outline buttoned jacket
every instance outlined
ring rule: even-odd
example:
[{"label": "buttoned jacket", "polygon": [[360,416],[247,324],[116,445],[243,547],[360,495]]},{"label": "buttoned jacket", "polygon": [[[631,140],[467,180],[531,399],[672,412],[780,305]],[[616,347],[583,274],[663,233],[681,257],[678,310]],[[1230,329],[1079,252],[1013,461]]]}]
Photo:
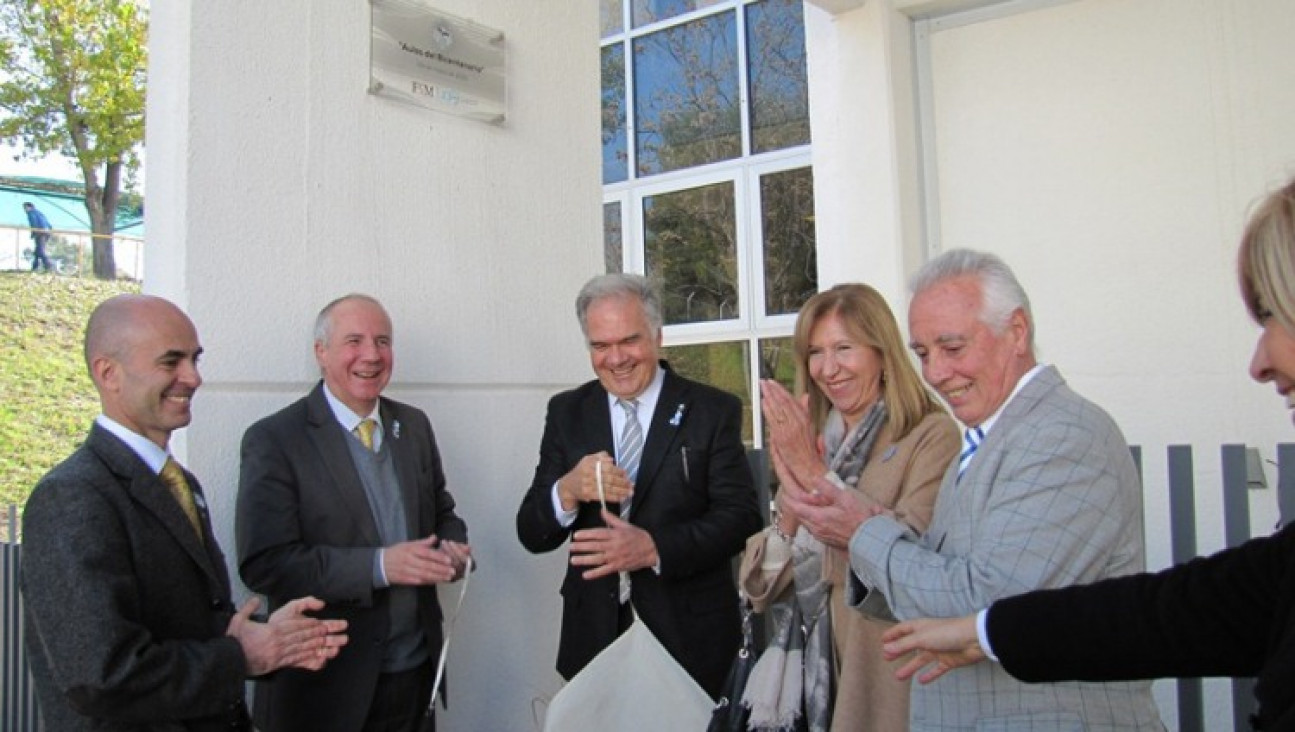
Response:
[{"label": "buttoned jacket", "polygon": [[210,732],[251,728],[244,703],[246,661],[238,641],[224,635],[233,612],[229,579],[223,555],[213,535],[200,484],[192,474],[185,474],[197,500],[203,535],[201,539],[167,487],[130,447],[96,423],[82,446],[38,482],[25,507],[21,573],[27,651],[46,729],[61,732],[114,730]]}]

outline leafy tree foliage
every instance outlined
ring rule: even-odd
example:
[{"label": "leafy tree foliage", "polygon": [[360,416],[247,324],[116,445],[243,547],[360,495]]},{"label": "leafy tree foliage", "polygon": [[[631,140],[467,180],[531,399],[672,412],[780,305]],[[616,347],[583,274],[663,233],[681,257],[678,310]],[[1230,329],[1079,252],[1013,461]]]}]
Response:
[{"label": "leafy tree foliage", "polygon": [[147,12],[144,0],[5,0],[0,5],[0,64],[7,74],[0,86],[0,138],[18,145],[34,158],[57,153],[77,163],[84,181],[84,199],[93,232],[93,271],[98,278],[113,279],[116,275],[112,236],[123,187],[133,181],[144,136]]}]

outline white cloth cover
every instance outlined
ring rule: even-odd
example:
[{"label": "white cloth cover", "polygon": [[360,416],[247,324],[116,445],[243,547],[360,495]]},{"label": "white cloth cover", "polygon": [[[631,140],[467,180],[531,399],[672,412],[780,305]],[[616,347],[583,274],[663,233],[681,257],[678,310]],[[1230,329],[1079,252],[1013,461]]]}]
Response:
[{"label": "white cloth cover", "polygon": [[547,709],[544,732],[659,732],[663,730],[706,730],[715,703],[668,652],[642,622],[636,618],[630,628],[598,655],[554,696]]}]

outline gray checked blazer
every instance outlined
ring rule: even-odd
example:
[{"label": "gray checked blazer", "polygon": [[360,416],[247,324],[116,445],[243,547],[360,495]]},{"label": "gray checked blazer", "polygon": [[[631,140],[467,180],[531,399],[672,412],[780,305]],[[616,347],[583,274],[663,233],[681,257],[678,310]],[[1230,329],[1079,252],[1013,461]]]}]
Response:
[{"label": "gray checked blazer", "polygon": [[[1142,491],[1127,443],[1117,425],[1103,410],[1073,392],[1053,366],[1045,367],[1011,399],[959,480],[956,459],[945,473],[928,533],[919,538],[903,525],[882,516],[864,523],[850,544],[852,577],[846,601],[866,607],[879,598],[866,595],[879,591],[896,618],[957,617],[975,613],[996,600],[1040,588],[1062,587],[1143,570]],[[1150,682],[1025,684],[1012,678],[997,663],[983,663],[953,671],[930,685],[913,685],[910,715],[912,730],[1040,730],[1163,729],[1150,692]]]}]

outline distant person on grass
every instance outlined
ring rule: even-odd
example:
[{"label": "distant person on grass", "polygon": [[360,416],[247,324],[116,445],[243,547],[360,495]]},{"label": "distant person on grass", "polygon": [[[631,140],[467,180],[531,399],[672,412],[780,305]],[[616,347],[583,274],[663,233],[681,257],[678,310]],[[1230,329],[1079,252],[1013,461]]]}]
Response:
[{"label": "distant person on grass", "polygon": [[32,257],[32,271],[35,272],[42,263],[47,272],[55,271],[44,249],[51,236],[51,226],[46,216],[30,202],[25,202],[23,206],[31,229],[30,235],[34,243],[34,251]]}]

